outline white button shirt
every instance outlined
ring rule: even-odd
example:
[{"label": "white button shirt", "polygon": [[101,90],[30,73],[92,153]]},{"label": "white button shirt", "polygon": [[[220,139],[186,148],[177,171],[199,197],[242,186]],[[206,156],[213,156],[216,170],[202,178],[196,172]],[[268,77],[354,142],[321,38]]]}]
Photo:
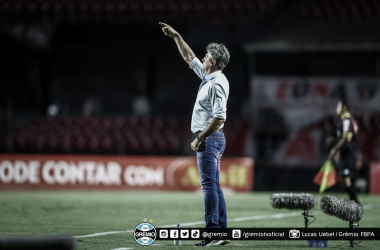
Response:
[{"label": "white button shirt", "polygon": [[[214,117],[226,120],[226,113],[227,109],[226,107],[229,94],[229,83],[226,77],[221,71],[217,71],[213,73],[206,76],[204,70],[203,70],[201,61],[198,58],[194,58],[190,64],[190,68],[195,72],[202,81],[197,97],[194,107],[192,116],[191,129],[192,133],[199,131],[203,131],[208,125]],[[224,125],[222,123],[221,129]]]}]

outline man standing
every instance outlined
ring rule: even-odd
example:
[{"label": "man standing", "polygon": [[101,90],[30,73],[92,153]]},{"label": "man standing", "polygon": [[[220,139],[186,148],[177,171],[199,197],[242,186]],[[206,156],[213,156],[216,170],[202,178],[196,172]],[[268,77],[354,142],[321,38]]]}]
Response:
[{"label": "man standing", "polygon": [[337,105],[336,111],[338,116],[340,117],[340,122],[339,127],[337,131],[337,137],[338,141],[335,146],[331,150],[329,156],[329,160],[335,160],[338,152],[339,154],[338,159],[336,165],[340,183],[346,190],[349,194],[351,200],[353,200],[358,203],[357,194],[352,181],[355,177],[358,151],[357,143],[357,139],[358,127],[356,122],[352,116],[349,111],[348,103],[344,100],[340,100]]},{"label": "man standing", "polygon": [[[223,131],[223,126],[226,119],[226,108],[229,92],[229,83],[222,70],[228,62],[230,57],[229,51],[223,44],[211,43],[206,47],[206,54],[201,63],[192,50],[182,38],[179,33],[170,26],[164,23],[159,23],[162,27],[164,34],[173,38],[176,43],[180,53],[186,62],[202,81],[199,87],[197,97],[193,111],[192,117],[191,128],[194,140],[191,144],[191,148],[196,151],[198,167],[200,178],[200,185],[204,195],[205,213],[206,228],[227,228],[227,216],[224,196],[219,183],[220,161],[225,148],[225,139]],[[223,245],[227,244],[231,241],[225,240],[205,240],[193,246],[200,246]]]}]

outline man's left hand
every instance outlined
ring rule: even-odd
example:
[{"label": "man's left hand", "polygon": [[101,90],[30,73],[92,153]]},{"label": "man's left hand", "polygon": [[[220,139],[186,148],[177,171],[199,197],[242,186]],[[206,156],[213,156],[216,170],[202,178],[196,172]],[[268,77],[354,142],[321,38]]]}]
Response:
[{"label": "man's left hand", "polygon": [[197,151],[202,141],[199,141],[196,137],[192,143],[191,142],[191,147],[193,151]]}]

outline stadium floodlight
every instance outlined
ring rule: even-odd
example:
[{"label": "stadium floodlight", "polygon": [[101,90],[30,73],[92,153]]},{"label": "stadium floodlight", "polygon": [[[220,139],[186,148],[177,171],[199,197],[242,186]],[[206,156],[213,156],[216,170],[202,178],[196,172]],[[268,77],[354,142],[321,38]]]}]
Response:
[{"label": "stadium floodlight", "polygon": [[[317,205],[317,200],[315,196],[311,194],[305,193],[298,194],[290,193],[275,193],[270,196],[270,203],[273,208],[283,209],[298,210],[305,210],[302,214],[304,217],[305,224],[305,228],[307,231],[307,226],[314,222],[316,219],[309,211]],[[314,219],[311,221],[309,220],[309,216]]]},{"label": "stadium floodlight", "polygon": [[[321,201],[320,205],[321,209],[324,213],[329,215],[334,216],[342,220],[349,222],[350,233],[354,233],[354,227],[356,228],[360,225],[357,223],[361,220],[363,212],[363,207],[359,204],[352,200],[348,200],[343,198],[339,198],[338,196],[332,196],[328,195],[321,198]],[[353,241],[353,236],[351,236],[350,241],[350,246],[359,245]],[[356,222],[356,224],[353,223]]]}]

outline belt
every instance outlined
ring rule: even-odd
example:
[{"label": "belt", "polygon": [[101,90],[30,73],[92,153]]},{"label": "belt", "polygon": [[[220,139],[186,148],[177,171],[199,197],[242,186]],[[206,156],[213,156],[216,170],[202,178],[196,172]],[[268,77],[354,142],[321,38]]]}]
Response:
[{"label": "belt", "polygon": [[[195,138],[203,131],[197,131],[197,132],[192,134],[192,137]],[[223,134],[223,128],[221,128],[216,131],[217,132],[222,132]]]}]

